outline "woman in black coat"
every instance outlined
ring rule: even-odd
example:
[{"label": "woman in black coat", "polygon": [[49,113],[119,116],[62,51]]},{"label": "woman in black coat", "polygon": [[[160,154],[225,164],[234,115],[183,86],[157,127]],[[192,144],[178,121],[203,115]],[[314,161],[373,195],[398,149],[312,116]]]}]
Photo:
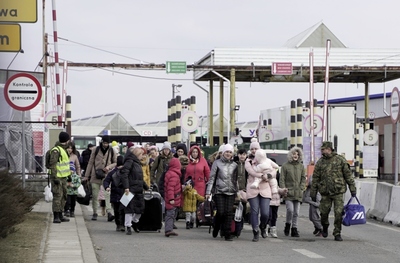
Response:
[{"label": "woman in black coat", "polygon": [[122,167],[121,172],[121,179],[125,194],[128,195],[130,191],[134,196],[127,206],[125,208],[125,225],[127,228],[127,235],[132,235],[131,228],[133,226],[134,231],[138,233],[137,224],[144,210],[145,204],[144,202],[143,189],[148,190],[149,188],[143,179],[143,173],[141,164],[140,160],[144,152],[144,148],[135,148],[131,147],[125,156],[123,169]]}]

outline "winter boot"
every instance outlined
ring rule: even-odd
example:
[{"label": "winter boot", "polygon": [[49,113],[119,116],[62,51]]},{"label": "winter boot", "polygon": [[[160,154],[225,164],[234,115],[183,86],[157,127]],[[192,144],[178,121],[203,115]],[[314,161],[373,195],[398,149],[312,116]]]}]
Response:
[{"label": "winter boot", "polygon": [[337,234],[334,238],[335,241],[343,241],[343,240],[340,234],[338,236]]},{"label": "winter boot", "polygon": [[113,216],[109,211],[108,213],[108,222],[110,222],[114,220],[115,218],[114,214]]},{"label": "winter boot", "polygon": [[259,240],[259,231],[253,230],[253,236],[254,234],[252,241],[254,242],[258,242]]},{"label": "winter boot", "polygon": [[313,232],[314,235],[317,235],[318,232],[320,232],[320,228],[319,230],[316,226],[315,229]]},{"label": "winter boot", "polygon": [[325,239],[328,235],[328,227],[330,226],[323,226],[322,235]]},{"label": "winter boot", "polygon": [[298,232],[297,229],[298,228],[291,228],[291,237],[300,237]]},{"label": "winter boot", "polygon": [[132,226],[133,230],[137,233],[141,232],[140,231],[138,228],[138,223],[136,222],[132,222]]},{"label": "winter boot", "polygon": [[269,224],[267,224],[267,233],[270,234],[271,232],[271,228]]},{"label": "winter boot", "polygon": [[277,233],[277,231],[276,226],[272,226],[274,227],[271,227],[270,233],[271,237],[276,238],[278,238]]},{"label": "winter boot", "polygon": [[65,218],[66,217],[70,217],[70,211],[68,210],[67,209],[64,213]]},{"label": "winter boot", "polygon": [[290,229],[291,225],[290,223],[286,223],[285,225],[284,232],[285,236],[289,236]]},{"label": "winter boot", "polygon": [[75,211],[71,211],[70,213],[70,217],[75,217],[74,212]]},{"label": "winter boot", "polygon": [[131,227],[127,227],[127,231],[126,235],[132,235],[132,228]]},{"label": "winter boot", "polygon": [[191,227],[189,228],[193,228],[194,226],[194,222],[191,221],[189,226]]},{"label": "winter boot", "polygon": [[267,232],[266,231],[266,224],[260,224],[260,230],[262,238],[267,238],[268,236]]},{"label": "winter boot", "polygon": [[53,212],[54,220],[53,218],[53,223],[61,223],[61,220],[60,220],[58,212]]},{"label": "winter boot", "polygon": [[69,222],[70,220],[70,219],[63,217],[62,212],[57,213],[59,214],[59,219],[60,217],[61,222]]},{"label": "winter boot", "polygon": [[96,221],[98,216],[97,213],[95,213],[92,215],[92,219],[90,220]]},{"label": "winter boot", "polygon": [[190,222],[186,222],[186,229],[190,229]]}]

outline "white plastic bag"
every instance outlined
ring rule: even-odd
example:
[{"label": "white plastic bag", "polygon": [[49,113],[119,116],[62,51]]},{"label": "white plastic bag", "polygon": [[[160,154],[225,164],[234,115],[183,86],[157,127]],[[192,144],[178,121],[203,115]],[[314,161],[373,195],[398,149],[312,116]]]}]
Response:
[{"label": "white plastic bag", "polygon": [[241,222],[243,213],[243,207],[242,202],[239,202],[239,203],[236,209],[234,219],[237,222]]},{"label": "white plastic bag", "polygon": [[86,196],[86,192],[82,184],[78,187],[77,192],[78,190],[78,192],[77,196],[83,198]]},{"label": "white plastic bag", "polygon": [[47,184],[49,185],[45,186],[44,190],[45,200],[47,202],[52,202],[53,198],[53,195],[51,189],[51,184]]}]

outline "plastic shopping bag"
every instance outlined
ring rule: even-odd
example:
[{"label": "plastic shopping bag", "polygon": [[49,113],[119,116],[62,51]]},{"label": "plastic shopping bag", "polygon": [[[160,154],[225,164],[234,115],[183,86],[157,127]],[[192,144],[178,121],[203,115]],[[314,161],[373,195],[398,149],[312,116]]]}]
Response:
[{"label": "plastic shopping bag", "polygon": [[83,185],[82,184],[78,187],[77,192],[78,190],[78,195],[76,196],[83,198],[86,196],[86,192]]},{"label": "plastic shopping bag", "polygon": [[51,189],[51,184],[47,184],[49,185],[45,186],[44,190],[45,200],[47,202],[52,202],[53,198],[53,195]]}]

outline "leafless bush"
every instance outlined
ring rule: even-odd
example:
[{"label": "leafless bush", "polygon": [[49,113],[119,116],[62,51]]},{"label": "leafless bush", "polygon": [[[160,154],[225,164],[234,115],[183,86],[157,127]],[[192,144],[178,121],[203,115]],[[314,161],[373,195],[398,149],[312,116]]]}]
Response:
[{"label": "leafless bush", "polygon": [[29,194],[27,189],[23,189],[21,184],[21,180],[9,174],[8,170],[2,169],[0,172],[0,238],[3,238],[14,231],[14,226],[20,223],[25,220],[25,215],[30,212],[35,204],[39,199]]}]

